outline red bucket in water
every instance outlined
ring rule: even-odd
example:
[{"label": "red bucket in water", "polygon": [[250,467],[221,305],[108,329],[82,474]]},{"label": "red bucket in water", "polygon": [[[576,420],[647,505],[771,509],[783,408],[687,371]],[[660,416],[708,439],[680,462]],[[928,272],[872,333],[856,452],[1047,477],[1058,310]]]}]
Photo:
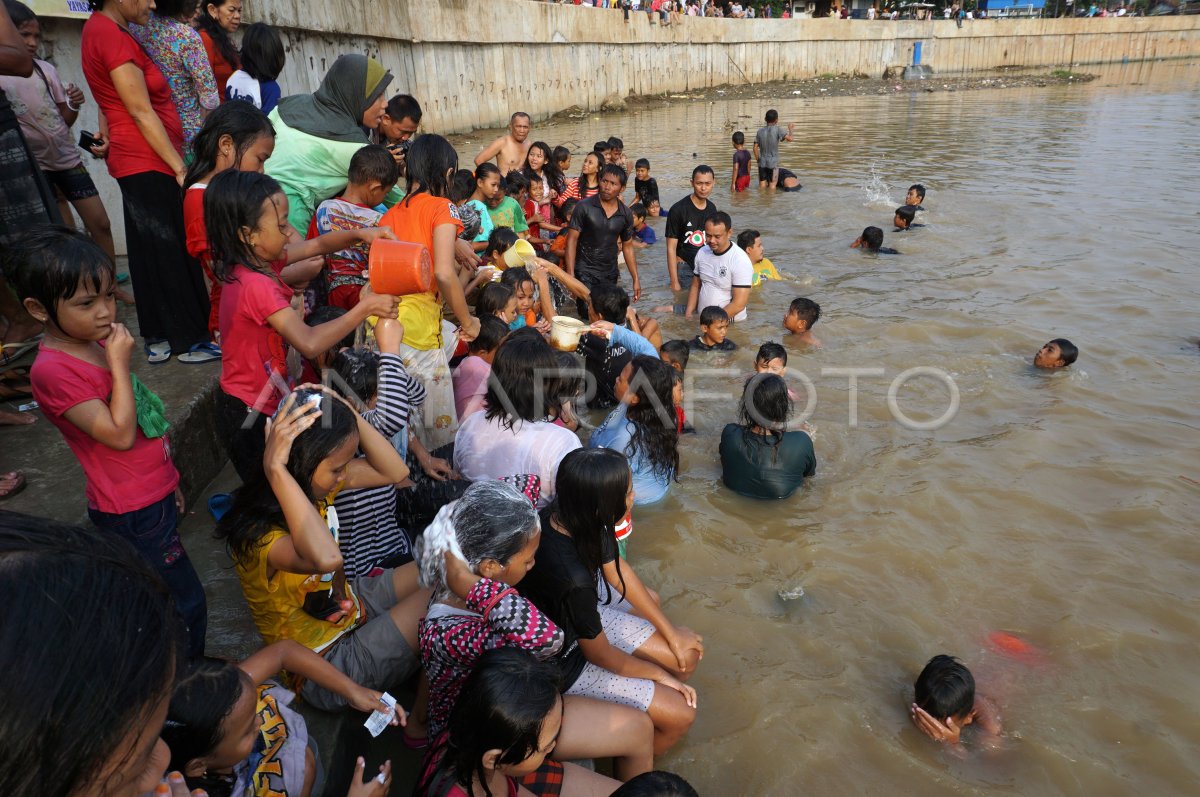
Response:
[{"label": "red bucket in water", "polygon": [[433,269],[429,251],[423,245],[409,242],[381,239],[374,240],[370,248],[368,265],[369,281],[372,291],[378,294],[401,296],[431,291],[433,284]]}]

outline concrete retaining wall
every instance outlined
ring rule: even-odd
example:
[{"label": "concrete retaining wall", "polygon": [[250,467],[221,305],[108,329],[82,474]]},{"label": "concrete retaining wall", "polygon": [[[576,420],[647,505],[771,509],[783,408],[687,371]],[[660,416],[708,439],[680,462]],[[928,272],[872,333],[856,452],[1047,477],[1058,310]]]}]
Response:
[{"label": "concrete retaining wall", "polygon": [[[961,29],[949,21],[737,20],[690,18],[671,28],[651,25],[646,14],[638,13],[626,24],[620,11],[519,0],[341,0],[325,4],[296,0],[256,0],[246,4],[246,21],[263,20],[282,28],[289,58],[281,82],[284,95],[313,91],[331,62],[342,52],[365,52],[381,60],[395,74],[394,91],[417,95],[425,110],[423,129],[445,133],[504,125],[513,110],[524,110],[539,120],[571,106],[598,109],[606,98],[694,90],[729,84],[803,78],[828,73],[880,76],[886,68],[910,64],[914,43],[923,42],[922,61],[939,74],[1019,66],[1035,67],[1200,56],[1200,17],[968,21]],[[78,60],[81,19],[44,19],[47,55],[66,80],[85,87]],[[114,225],[119,251],[125,251],[119,194],[99,163],[93,169]],[[95,129],[95,105],[86,104],[75,129]]]}]

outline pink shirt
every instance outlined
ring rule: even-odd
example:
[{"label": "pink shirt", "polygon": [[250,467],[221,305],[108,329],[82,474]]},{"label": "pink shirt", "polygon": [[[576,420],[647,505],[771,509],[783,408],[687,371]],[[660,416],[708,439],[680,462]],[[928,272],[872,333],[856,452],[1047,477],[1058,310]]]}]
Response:
[{"label": "pink shirt", "polygon": [[179,475],[171,460],[167,437],[147,438],[139,428],[132,448],[126,451],[113,449],[94,439],[66,418],[65,412],[89,400],[99,400],[107,404],[112,394],[113,378],[109,370],[42,344],[30,372],[33,394],[46,418],[57,427],[82,466],[87,480],[86,495],[89,506],[104,513],[123,514],[147,507],[170,495],[178,485]]},{"label": "pink shirt", "polygon": [[4,91],[18,119],[31,153],[42,170],[61,171],[78,167],[81,163],[80,150],[75,147],[71,132],[61,114],[57,103],[67,103],[65,90],[53,65],[39,59],[34,59],[35,69],[31,77],[0,76],[0,90]]},{"label": "pink shirt", "polygon": [[480,357],[472,355],[465,358],[453,372],[452,377],[456,412],[460,422],[469,415],[484,408],[489,376],[492,366]]},{"label": "pink shirt", "polygon": [[288,345],[267,321],[270,316],[291,306],[292,290],[275,278],[239,265],[234,268],[234,281],[223,284],[219,323],[222,357],[221,389],[227,394],[264,413],[273,414],[290,386],[286,357]]}]

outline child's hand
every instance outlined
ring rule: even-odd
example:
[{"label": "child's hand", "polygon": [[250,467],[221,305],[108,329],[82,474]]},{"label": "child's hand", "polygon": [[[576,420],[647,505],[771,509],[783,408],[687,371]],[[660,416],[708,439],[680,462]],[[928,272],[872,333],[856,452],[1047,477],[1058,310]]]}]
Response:
[{"label": "child's hand", "polygon": [[356,231],[359,239],[361,243],[368,246],[374,241],[381,238],[388,240],[397,240],[396,236],[389,227],[370,227],[366,228],[362,228]]},{"label": "child's hand", "polygon": [[358,306],[364,307],[368,316],[375,316],[381,318],[396,318],[399,302],[397,297],[385,294],[375,294],[368,284],[360,291]]},{"label": "child's hand", "polygon": [[423,458],[418,456],[419,463],[424,471],[428,476],[436,481],[444,481],[448,479],[456,479],[460,477],[454,470],[450,463],[444,459],[432,456],[426,453]]},{"label": "child's hand", "polygon": [[89,150],[95,159],[106,159],[110,145],[110,141],[106,138],[101,138],[101,136],[97,135],[98,143],[90,147]]},{"label": "child's hand", "polygon": [[179,515],[185,514],[186,508],[186,501],[184,496],[180,487],[177,487],[174,492],[173,496],[176,508]]},{"label": "child's hand", "polygon": [[64,88],[66,97],[69,104],[77,109],[87,100],[81,89],[72,83],[68,83]]},{"label": "child's hand", "polygon": [[[351,707],[358,711],[365,712],[372,712],[378,710],[387,710],[387,705],[382,700],[382,693],[361,686],[357,686],[352,697],[348,702]],[[393,726],[402,726],[407,724],[407,714],[403,708],[397,705],[392,720],[389,724]]]},{"label": "child's hand", "polygon": [[590,332],[603,339],[607,339],[611,337],[612,331],[614,327],[613,323],[608,321],[601,320],[593,322],[590,326]]},{"label": "child's hand", "polygon": [[461,327],[457,330],[457,334],[460,339],[466,342],[473,341],[478,335],[480,331],[480,322],[475,316],[468,316],[462,323]]},{"label": "child's hand", "polygon": [[392,354],[399,354],[405,331],[404,326],[393,317],[381,317],[374,329],[375,336],[380,352]]},{"label": "child's hand", "polygon": [[542,335],[550,335],[552,325],[551,322],[543,318],[538,320],[538,321],[534,326]]},{"label": "child's hand", "polygon": [[697,694],[695,689],[680,681],[673,676],[663,671],[663,677],[657,679],[657,683],[676,690],[684,696],[686,704],[692,708],[697,708]]},{"label": "child's hand", "polygon": [[207,797],[207,792],[198,789],[190,793],[183,774],[177,771],[173,771],[163,778],[153,791],[144,797]]},{"label": "child's hand", "polygon": [[914,703],[910,707],[910,717],[918,729],[928,737],[939,742],[954,745],[959,744],[961,729],[956,724],[953,718],[947,718],[944,723],[939,721]]},{"label": "child's hand", "polygon": [[123,323],[112,323],[105,345],[105,357],[110,369],[114,369],[120,366],[128,370],[131,354],[136,341]]},{"label": "child's hand", "polygon": [[670,649],[675,656],[680,670],[686,673],[694,668],[694,663],[690,660],[693,650],[697,655],[697,662],[703,657],[704,649],[701,636],[687,628],[679,627],[667,639]]},{"label": "child's hand", "polygon": [[286,469],[292,444],[296,437],[313,425],[322,414],[318,405],[297,402],[296,393],[292,393],[285,400],[276,418],[267,418],[265,430],[266,444],[263,460],[264,470],[269,473],[274,469]]},{"label": "child's hand", "polygon": [[366,766],[364,758],[360,756],[357,759],[353,777],[347,797],[386,797],[390,790],[392,780],[390,760],[386,760],[380,768],[378,775],[364,780],[364,771]]}]

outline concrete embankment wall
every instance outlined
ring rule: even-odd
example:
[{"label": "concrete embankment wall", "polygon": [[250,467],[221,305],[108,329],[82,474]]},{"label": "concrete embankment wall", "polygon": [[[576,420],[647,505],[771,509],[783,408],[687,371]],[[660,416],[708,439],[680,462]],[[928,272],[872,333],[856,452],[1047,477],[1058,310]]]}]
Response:
[{"label": "concrete embankment wall", "polygon": [[[910,64],[915,43],[922,42],[922,61],[939,74],[1018,66],[1035,67],[1200,56],[1200,17],[970,21],[960,28],[950,21],[736,20],[689,18],[672,27],[653,26],[642,12],[626,23],[619,11],[518,0],[337,0],[325,4],[301,0],[253,0],[246,4],[246,21],[263,20],[282,28],[289,59],[280,79],[284,94],[311,92],[338,54],[363,51],[381,60],[396,76],[392,89],[417,95],[426,111],[422,129],[444,133],[504,125],[513,110],[524,110],[538,120],[572,106],[597,110],[606,99],[844,73],[878,77],[888,68]],[[86,87],[79,65],[80,35],[84,15],[67,13],[61,18],[44,17],[47,55],[67,81]],[[124,251],[120,195],[100,164],[91,164],[113,223],[119,252]],[[75,128],[95,130],[96,106],[88,101]]]}]

